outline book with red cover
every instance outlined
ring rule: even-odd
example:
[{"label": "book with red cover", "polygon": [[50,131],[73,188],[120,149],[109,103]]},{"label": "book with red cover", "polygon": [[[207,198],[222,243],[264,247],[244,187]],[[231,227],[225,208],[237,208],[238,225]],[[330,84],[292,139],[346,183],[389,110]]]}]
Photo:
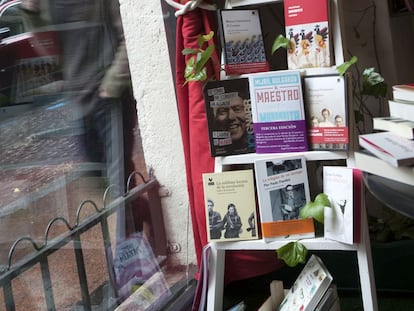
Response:
[{"label": "book with red cover", "polygon": [[328,67],[332,65],[333,61],[330,26],[330,9],[329,0],[284,0],[284,15],[285,21],[286,37],[291,40],[291,44],[288,50],[288,69],[294,69],[316,67]]},{"label": "book with red cover", "polygon": [[363,193],[363,186],[362,173],[360,169],[341,166],[324,166],[323,171],[323,191],[328,197],[331,203],[331,208],[325,208],[324,234],[325,238],[334,240],[349,244],[358,243],[361,241],[361,232],[363,204],[364,200]]}]

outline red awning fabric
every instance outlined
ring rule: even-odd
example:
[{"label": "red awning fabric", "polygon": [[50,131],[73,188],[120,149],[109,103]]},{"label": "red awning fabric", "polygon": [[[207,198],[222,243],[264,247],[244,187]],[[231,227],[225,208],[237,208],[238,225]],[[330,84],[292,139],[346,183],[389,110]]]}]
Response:
[{"label": "red awning fabric", "polygon": [[[184,48],[198,48],[197,37],[202,34],[207,34],[212,30],[217,35],[217,16],[215,12],[199,9],[195,9],[177,17],[176,58],[176,86],[180,124],[185,158],[188,190],[197,259],[199,268],[203,249],[207,242],[206,221],[202,180],[202,173],[214,172],[214,158],[210,156],[209,142],[205,107],[203,95],[203,82],[197,81],[185,84],[184,75],[186,60],[191,56],[183,56],[181,52]],[[283,262],[277,259],[276,251],[232,251],[226,253],[225,284],[235,280],[244,279],[268,273],[276,270],[283,266]],[[220,67],[218,53],[212,56],[215,61],[208,64],[207,70],[210,79],[214,78],[218,79]]]}]

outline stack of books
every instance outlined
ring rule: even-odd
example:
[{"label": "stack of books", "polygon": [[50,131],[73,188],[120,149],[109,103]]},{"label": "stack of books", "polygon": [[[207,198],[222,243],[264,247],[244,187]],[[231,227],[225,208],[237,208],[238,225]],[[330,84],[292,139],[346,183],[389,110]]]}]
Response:
[{"label": "stack of books", "polygon": [[373,118],[373,125],[374,133],[359,135],[359,144],[364,150],[355,153],[355,157],[356,165],[366,171],[380,176],[414,185],[414,83],[412,84],[393,85],[392,89],[393,93],[393,99],[389,101],[390,117]]}]

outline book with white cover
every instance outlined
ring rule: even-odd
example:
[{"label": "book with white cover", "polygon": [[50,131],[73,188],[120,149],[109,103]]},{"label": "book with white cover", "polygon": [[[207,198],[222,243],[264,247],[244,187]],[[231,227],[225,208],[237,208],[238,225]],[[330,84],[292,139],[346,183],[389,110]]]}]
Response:
[{"label": "book with white cover", "polygon": [[304,219],[299,218],[300,211],[303,207],[310,199],[310,194],[306,163],[304,156],[282,156],[266,159],[257,159],[254,164],[256,177],[256,182],[262,233],[262,236],[265,242],[270,242],[276,240],[304,238],[311,238],[315,236],[314,224],[312,218]]},{"label": "book with white cover", "polygon": [[393,85],[392,88],[393,98],[394,100],[398,100],[412,102],[414,103],[414,83],[409,83],[407,84]]},{"label": "book with white cover", "polygon": [[414,139],[414,122],[403,118],[395,117],[373,117],[373,129],[376,130],[389,131],[396,134],[409,139]]},{"label": "book with white cover", "polygon": [[374,133],[359,135],[359,145],[385,161],[396,167],[407,165],[414,165],[414,141],[397,135],[390,132],[377,132],[379,133]]},{"label": "book with white cover", "polygon": [[328,197],[331,203],[331,208],[324,208],[324,237],[330,239],[349,244],[352,244],[360,241],[361,228],[360,228],[363,204],[363,187],[362,174],[359,169],[342,166],[323,166],[323,191]]},{"label": "book with white cover", "polygon": [[370,153],[364,150],[365,151],[358,151],[354,153],[355,161],[355,166],[365,172],[380,176],[389,179],[410,185],[414,187],[414,166],[405,166],[395,167],[381,159]]},{"label": "book with white cover", "polygon": [[414,101],[413,103],[394,100],[388,100],[388,104],[389,108],[390,116],[394,117],[403,118],[407,119],[411,121],[414,121]]},{"label": "book with white cover", "polygon": [[313,254],[307,262],[287,294],[279,307],[278,311],[291,311],[295,310],[308,311],[314,311],[323,296],[330,286],[333,280],[332,276],[320,258],[314,254]]}]

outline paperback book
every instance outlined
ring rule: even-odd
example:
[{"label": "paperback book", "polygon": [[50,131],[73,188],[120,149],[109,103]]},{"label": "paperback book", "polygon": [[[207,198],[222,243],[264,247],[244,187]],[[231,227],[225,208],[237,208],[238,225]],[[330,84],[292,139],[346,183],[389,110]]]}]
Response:
[{"label": "paperback book", "polygon": [[414,83],[406,83],[408,84],[393,85],[392,88],[393,98],[394,100],[398,100],[410,102],[414,103]]},{"label": "paperback book", "polygon": [[397,135],[390,132],[377,132],[379,133],[374,133],[359,135],[359,142],[360,146],[395,167],[404,166],[414,165],[414,141]]},{"label": "paperback book", "polygon": [[361,229],[363,202],[363,183],[361,170],[355,168],[336,166],[323,166],[323,191],[328,197],[331,203],[331,208],[325,208],[324,213],[324,237],[330,239],[349,244],[359,243],[361,240]]},{"label": "paperback book", "polygon": [[203,173],[203,185],[205,201],[207,231],[208,241],[212,242],[246,240],[258,239],[257,224],[256,201],[255,196],[254,177],[253,170],[238,170],[234,171],[228,171],[216,173]]},{"label": "paperback book", "polygon": [[414,122],[403,118],[393,117],[373,117],[373,130],[388,131],[408,139],[414,139]]},{"label": "paperback book", "polygon": [[300,211],[307,202],[310,201],[310,195],[305,156],[283,156],[275,158],[256,160],[254,164],[260,217],[261,221],[262,236],[265,242],[270,242],[276,240],[304,238],[310,238],[315,237],[314,223],[312,218],[304,219],[299,218]]},{"label": "paperback book", "polygon": [[307,151],[308,149],[306,126],[302,87],[302,82],[300,72],[291,70],[282,70],[263,73],[259,73],[248,75],[249,80],[250,94],[252,109],[252,116],[256,147],[256,153],[281,153]]},{"label": "paperback book", "polygon": [[388,100],[388,101],[390,116],[394,117],[403,118],[407,119],[411,121],[414,121],[414,102],[411,103],[406,101]]},{"label": "paperback book", "polygon": [[348,150],[350,137],[349,132],[349,127],[347,97],[347,86],[346,79],[338,75],[322,75],[320,76],[308,76],[304,78],[304,98],[308,124],[308,140],[311,150]]},{"label": "paperback book", "polygon": [[234,9],[228,10],[224,9],[219,11],[219,25],[222,47],[224,51],[224,68],[227,75],[238,75],[257,72],[269,71],[269,64],[266,55],[259,11],[258,9]]},{"label": "paperback book", "polygon": [[330,9],[329,0],[315,0],[311,1],[301,0],[284,0],[284,9],[286,36],[290,41],[290,47],[288,50],[288,69],[295,69],[317,67],[328,67],[332,65],[332,50],[330,26]]},{"label": "paperback book", "polygon": [[307,262],[287,294],[279,307],[278,311],[289,311],[293,310],[310,311],[314,311],[323,296],[330,286],[333,280],[332,276],[320,258],[314,254],[313,254]]},{"label": "paperback book", "polygon": [[223,156],[239,154],[251,153],[255,152],[255,140],[253,128],[248,78],[236,78],[238,79],[210,81],[204,86],[204,95],[210,146],[210,151],[212,156]]}]

